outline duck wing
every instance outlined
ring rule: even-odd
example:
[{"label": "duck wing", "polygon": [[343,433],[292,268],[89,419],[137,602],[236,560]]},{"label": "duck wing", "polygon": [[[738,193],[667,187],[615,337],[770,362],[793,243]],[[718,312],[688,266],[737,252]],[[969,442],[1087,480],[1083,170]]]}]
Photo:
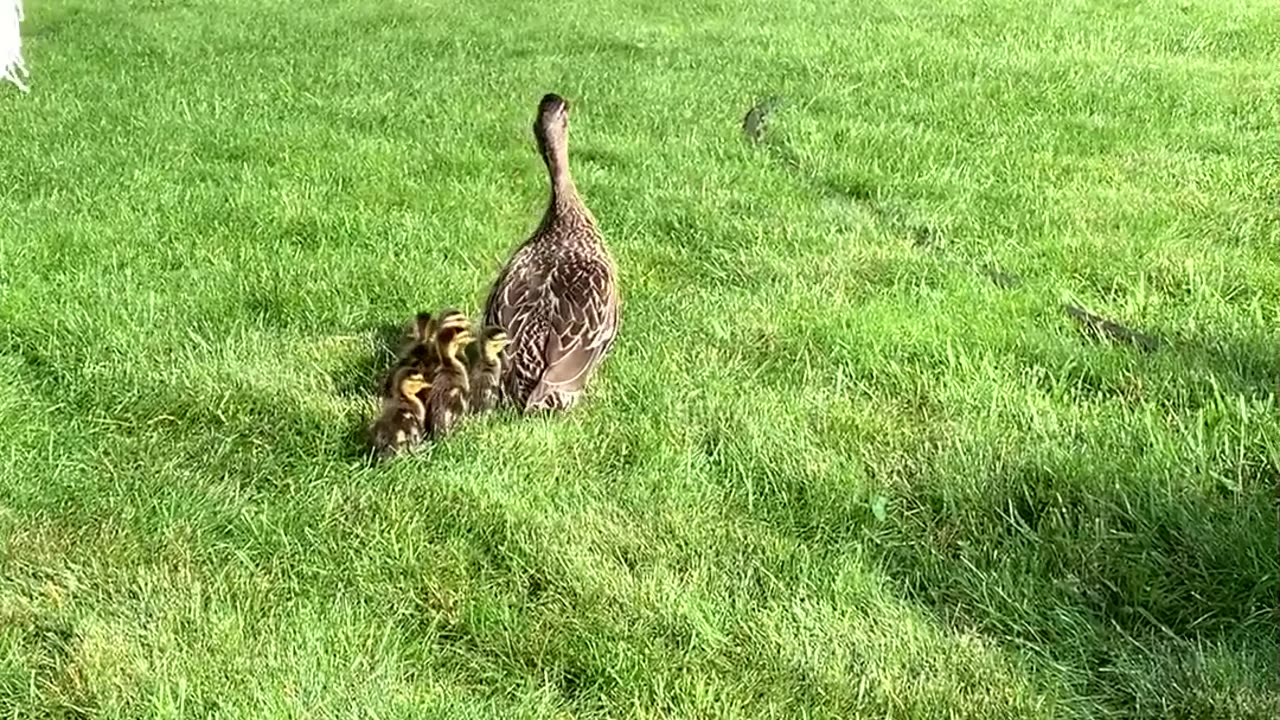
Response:
[{"label": "duck wing", "polygon": [[512,340],[506,351],[507,361],[503,363],[500,382],[503,394],[522,404],[545,368],[542,357],[546,326],[546,269],[535,259],[536,248],[527,245],[515,253],[501,272],[491,291],[486,303],[485,324],[503,328]]},{"label": "duck wing", "polygon": [[520,334],[533,309],[538,305],[544,280],[537,270],[530,247],[526,246],[515,253],[499,275],[491,290],[485,306],[485,325],[502,327],[513,338]]},{"label": "duck wing", "polygon": [[582,391],[595,368],[609,351],[616,337],[619,317],[617,288],[614,273],[605,261],[592,261],[562,266],[558,271],[555,284],[555,294],[544,353],[545,369],[526,401],[526,407],[537,407],[552,395],[570,399]]}]

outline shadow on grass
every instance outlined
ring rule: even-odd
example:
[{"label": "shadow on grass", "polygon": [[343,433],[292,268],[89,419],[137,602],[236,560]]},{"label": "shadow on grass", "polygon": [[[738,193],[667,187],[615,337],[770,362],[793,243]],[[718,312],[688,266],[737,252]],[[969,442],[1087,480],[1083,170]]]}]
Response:
[{"label": "shadow on grass", "polygon": [[[128,375],[107,382],[100,376],[101,358],[107,353],[119,353],[120,349],[96,346],[91,336],[71,335],[11,322],[0,333],[0,353],[19,358],[18,379],[38,401],[51,407],[74,406],[69,422],[109,423],[130,437],[171,438],[171,454],[183,456],[213,472],[270,477],[261,470],[276,463],[307,463],[319,458],[368,459],[365,429],[370,418],[366,413],[347,426],[335,426],[331,416],[309,406],[306,396],[293,393],[266,394],[235,374],[213,379],[213,383],[185,383],[182,373],[160,373],[141,381]],[[346,400],[376,397],[402,328],[381,325],[364,331],[373,335],[370,345],[384,350],[363,355],[334,371],[334,394]]]},{"label": "shadow on grass", "polygon": [[586,596],[541,527],[524,522],[521,516],[446,482],[430,486],[422,502],[439,510],[425,519],[422,537],[447,552],[438,554],[426,574],[406,588],[409,593],[408,611],[399,615],[397,623],[402,648],[415,674],[437,675],[441,671],[455,674],[481,686],[508,687],[534,679],[553,688],[563,702],[584,708],[599,707],[599,698],[618,693],[620,668],[616,648],[624,646],[630,634],[623,618],[605,611],[599,598]]},{"label": "shadow on grass", "polygon": [[944,233],[936,224],[925,219],[910,205],[885,198],[870,180],[855,176],[827,176],[809,168],[798,153],[792,148],[784,132],[777,130],[768,130],[770,116],[784,104],[781,98],[771,97],[752,107],[743,119],[743,131],[748,140],[761,148],[781,166],[811,189],[824,197],[849,203],[859,208],[887,233],[903,238],[920,250],[940,249],[945,243]]},{"label": "shadow on grass", "polygon": [[[1163,717],[1160,710],[1137,712],[1154,695],[1192,707],[1214,693],[1212,674],[1194,665],[1205,648],[1229,648],[1234,659],[1260,653],[1258,639],[1275,636],[1278,538],[1274,508],[1275,477],[1260,465],[1242,494],[1213,491],[1170,494],[1154,487],[1152,478],[1117,463],[1102,475],[1068,467],[1051,469],[1030,465],[998,469],[970,482],[928,466],[894,494],[886,520],[878,521],[865,483],[841,473],[805,472],[780,461],[791,452],[738,447],[735,462],[722,458],[725,439],[712,432],[703,447],[732,511],[796,539],[818,556],[837,557],[857,547],[874,558],[902,599],[958,633],[981,633],[1013,653],[1027,653],[1054,668],[1069,668],[1075,691],[1124,716]],[[1152,674],[1182,666],[1184,685],[1177,693],[1154,692]],[[1265,689],[1250,699],[1240,717],[1254,717],[1267,696]],[[1246,677],[1248,683],[1262,683],[1266,674]]]},{"label": "shadow on grass", "polygon": [[[844,447],[859,440],[841,427],[780,427],[776,434],[751,433],[753,424],[726,409],[701,423],[699,446],[728,512],[764,525],[820,554],[835,556],[857,549],[873,556],[902,598],[956,631],[982,633],[1011,651],[1044,660],[1049,667],[1067,668],[1077,692],[1124,716],[1165,717],[1143,699],[1158,696],[1189,708],[1230,691],[1214,687],[1213,671],[1197,664],[1207,648],[1222,648],[1233,663],[1260,653],[1258,638],[1274,637],[1280,570],[1274,496],[1280,479],[1261,439],[1221,449],[1211,443],[1204,461],[1236,475],[1230,483],[1211,479],[1211,468],[1175,468],[1187,448],[1170,448],[1170,457],[1147,462],[1142,447],[1104,457],[1064,455],[1060,460],[967,466],[931,455],[937,420],[947,415],[937,404],[919,417],[893,448],[882,448],[882,465],[860,467]],[[1067,402],[1112,401],[1149,404],[1187,386],[1190,374],[1208,375],[1184,394],[1198,408],[1233,400],[1215,393],[1213,385],[1247,391],[1270,372],[1272,359],[1249,364],[1250,350],[1211,356],[1176,345],[1149,357],[1117,352],[1107,364],[1081,362],[1082,349],[1028,353],[1019,364],[1049,368],[1047,390],[1068,389]],[[1153,672],[1181,672],[1186,685],[1175,692],[1153,687]],[[783,396],[796,390],[774,374],[761,376],[761,392]],[[873,496],[884,487],[892,496],[886,520],[878,519]],[[1269,696],[1264,686],[1237,716],[1253,718]],[[1135,371],[1157,376],[1145,390],[1131,383]],[[1241,673],[1254,690],[1270,675]],[[1120,445],[1100,441],[1097,452]],[[783,358],[795,357],[792,349],[778,349]],[[1177,431],[1169,431],[1168,442],[1180,442]]]},{"label": "shadow on grass", "polygon": [[1236,338],[1224,338],[1220,339],[1202,338],[1173,343],[1172,352],[1183,360],[1188,367],[1205,369],[1204,375],[1210,377],[1227,393],[1259,398],[1280,395],[1280,357],[1275,348],[1259,340]]},{"label": "shadow on grass", "polygon": [[32,686],[41,688],[45,708],[60,717],[85,719],[97,716],[97,701],[90,692],[84,666],[78,651],[81,640],[70,621],[63,618],[44,618],[34,614],[6,614],[0,639],[7,635],[17,643],[8,646],[17,652],[18,658],[31,674],[28,685],[24,683],[11,686],[0,676],[0,707],[13,709],[15,715],[31,699],[26,691]]}]

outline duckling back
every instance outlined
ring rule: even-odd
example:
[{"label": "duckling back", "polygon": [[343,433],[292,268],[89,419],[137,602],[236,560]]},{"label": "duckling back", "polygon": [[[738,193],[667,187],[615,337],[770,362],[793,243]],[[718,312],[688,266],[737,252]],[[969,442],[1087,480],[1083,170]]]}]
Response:
[{"label": "duckling back", "polygon": [[408,452],[420,445],[424,438],[424,413],[405,403],[389,399],[384,402],[383,410],[371,427],[371,439],[375,457],[379,459],[388,459]]}]

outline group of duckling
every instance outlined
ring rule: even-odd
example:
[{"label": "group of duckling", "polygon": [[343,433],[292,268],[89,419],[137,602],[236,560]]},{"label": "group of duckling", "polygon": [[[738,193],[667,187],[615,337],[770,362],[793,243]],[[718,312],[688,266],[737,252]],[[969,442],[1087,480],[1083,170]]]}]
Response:
[{"label": "group of duckling", "polygon": [[468,363],[466,351],[477,339],[465,314],[455,310],[441,312],[438,319],[426,312],[419,313],[411,323],[382,389],[382,409],[369,428],[375,457],[386,459],[412,451],[428,439],[438,440],[452,432],[465,417],[490,411],[497,406],[503,351],[509,342],[507,332],[496,325],[483,328],[479,349]]},{"label": "group of duckling", "polygon": [[408,452],[426,440],[448,436],[467,416],[488,411],[503,401],[522,412],[565,411],[578,402],[594,372],[612,348],[618,331],[620,302],[616,266],[601,237],[594,216],[583,203],[570,172],[568,149],[568,102],[556,94],[546,94],[539,104],[532,131],[548,173],[549,203],[538,228],[512,254],[491,287],[485,306],[480,350],[469,364],[464,350],[477,341],[467,316],[452,309],[435,318],[424,312],[416,317],[383,389],[383,408],[370,429],[375,455],[384,458]]}]

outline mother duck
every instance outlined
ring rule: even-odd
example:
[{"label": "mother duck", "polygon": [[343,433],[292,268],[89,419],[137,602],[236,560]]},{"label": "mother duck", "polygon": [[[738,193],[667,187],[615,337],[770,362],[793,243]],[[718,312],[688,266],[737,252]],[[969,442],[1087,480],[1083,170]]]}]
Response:
[{"label": "mother duck", "polygon": [[612,347],[619,323],[619,301],[616,267],[600,236],[594,217],[581,200],[570,173],[568,155],[568,102],[553,93],[542,97],[533,128],[538,147],[550,175],[550,201],[539,227],[512,255],[497,278],[486,303],[485,323],[506,329],[510,340],[502,370],[501,386],[504,397],[524,411],[568,409],[578,400],[594,371]]}]

